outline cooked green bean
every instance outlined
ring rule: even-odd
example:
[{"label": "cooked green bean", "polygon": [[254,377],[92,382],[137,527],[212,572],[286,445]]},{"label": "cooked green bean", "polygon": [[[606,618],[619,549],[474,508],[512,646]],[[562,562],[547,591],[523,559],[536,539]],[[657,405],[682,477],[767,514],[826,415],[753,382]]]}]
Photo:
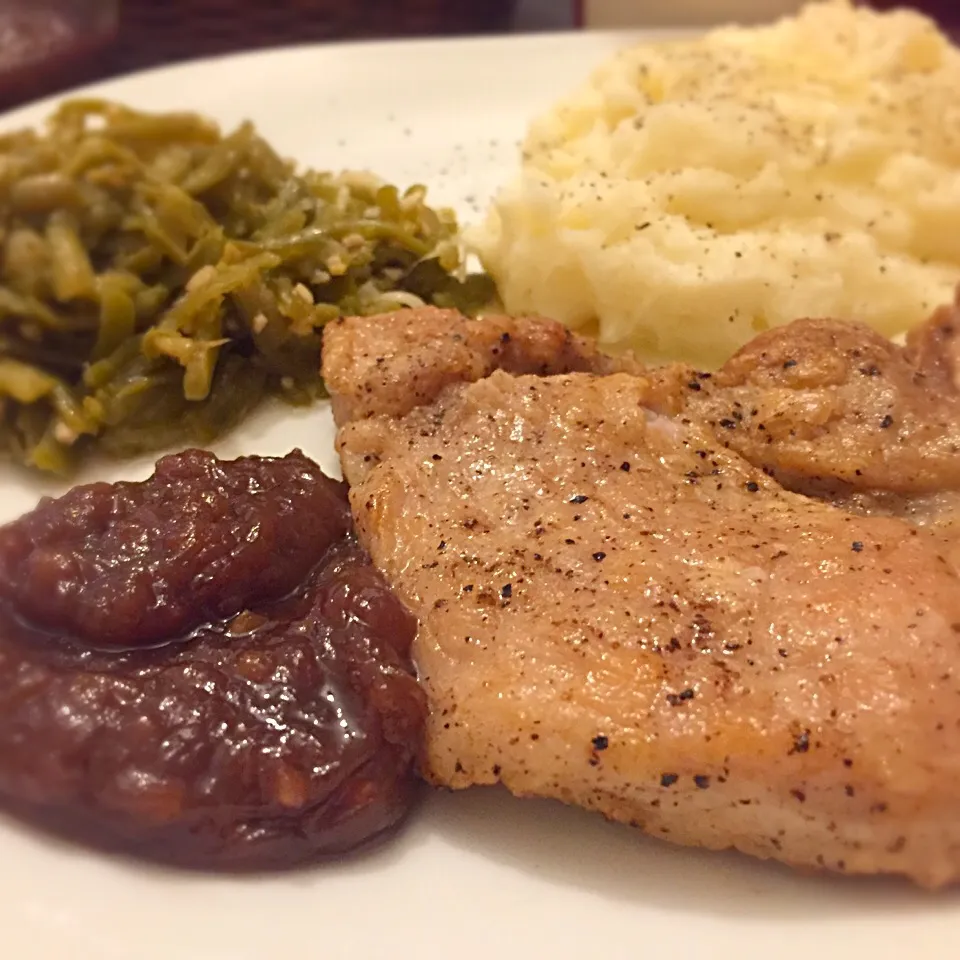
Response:
[{"label": "cooked green bean", "polygon": [[248,122],[225,136],[208,119],[189,113],[146,114],[115,103],[79,99],[62,104],[42,131],[23,130],[0,136],[0,446],[19,462],[44,470],[67,472],[94,447],[118,457],[186,442],[207,442],[239,423],[262,398],[275,394],[292,403],[306,403],[323,394],[319,363],[322,326],[334,317],[426,302],[476,311],[492,299],[493,286],[485,274],[466,275],[454,214],[427,206],[425,188],[416,186],[402,192],[366,173],[298,171],[271,148]]}]

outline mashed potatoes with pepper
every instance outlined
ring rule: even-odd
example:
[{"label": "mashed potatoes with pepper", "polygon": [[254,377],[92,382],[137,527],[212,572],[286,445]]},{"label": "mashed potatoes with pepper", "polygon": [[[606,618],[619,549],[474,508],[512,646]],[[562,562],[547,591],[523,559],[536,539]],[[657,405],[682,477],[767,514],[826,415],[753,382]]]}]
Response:
[{"label": "mashed potatoes with pepper", "polygon": [[471,237],[511,313],[539,312],[594,333],[610,348],[631,348],[650,359],[683,359],[705,366],[717,365],[759,331],[805,316],[857,318],[892,336],[924,318],[936,305],[951,300],[960,272],[960,55],[926,18],[909,10],[882,13],[831,2],[809,5],[797,16],[760,29],[722,28],[698,39],[629,48],[600,67],[584,86],[532,124],[525,144],[521,177],[498,196],[486,221]]}]

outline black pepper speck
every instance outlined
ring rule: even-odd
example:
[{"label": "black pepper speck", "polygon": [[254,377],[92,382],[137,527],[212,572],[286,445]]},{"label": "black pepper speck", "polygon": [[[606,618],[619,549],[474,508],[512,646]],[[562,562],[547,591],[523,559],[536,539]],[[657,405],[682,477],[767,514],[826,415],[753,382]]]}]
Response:
[{"label": "black pepper speck", "polygon": [[688,700],[693,699],[695,692],[693,689],[688,688],[678,693],[671,693],[666,695],[666,700],[670,705],[675,707]]}]

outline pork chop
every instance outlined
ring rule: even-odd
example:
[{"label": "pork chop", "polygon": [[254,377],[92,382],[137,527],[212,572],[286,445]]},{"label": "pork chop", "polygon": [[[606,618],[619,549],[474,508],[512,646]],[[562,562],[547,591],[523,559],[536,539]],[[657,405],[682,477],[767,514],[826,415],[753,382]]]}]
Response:
[{"label": "pork chop", "polygon": [[[693,380],[682,399],[674,398],[673,410],[681,406],[715,428],[726,444],[794,490],[859,505],[863,509],[906,509],[911,499],[927,502],[947,491],[960,491],[960,401],[954,353],[955,308],[945,308],[911,334],[905,347],[896,345],[864,325],[833,320],[804,320],[761,334],[734,355],[714,376]],[[679,384],[674,371],[665,373],[672,388]]]},{"label": "pork chop", "polygon": [[[551,797],[586,807],[670,840],[847,872],[903,874],[926,886],[943,885],[960,877],[960,756],[952,749],[960,721],[960,590],[957,543],[949,536],[896,518],[858,515],[791,492],[725,445],[726,435],[685,411],[663,413],[688,371],[537,376],[496,371],[477,380],[470,365],[444,370],[445,347],[429,322],[418,336],[412,314],[406,334],[421,362],[438,366],[413,403],[371,403],[339,433],[338,444],[361,540],[420,623],[414,653],[431,708],[422,772],[435,783],[455,788],[500,782],[516,794]],[[377,354],[384,322],[353,319],[327,329],[326,358]],[[351,397],[384,396],[381,365],[347,364],[356,380],[338,383],[332,367],[324,371],[332,391]]]},{"label": "pork chop", "polygon": [[614,358],[599,352],[594,341],[575,335],[555,321],[534,317],[489,316],[479,319],[466,317],[457,311],[428,307],[363,318],[340,318],[331,323],[324,338],[323,375],[331,395],[335,420],[339,424],[380,412],[400,416],[420,404],[431,402],[446,384],[479,380],[500,368],[510,373],[546,375],[582,371],[602,373],[643,369],[629,356]]}]

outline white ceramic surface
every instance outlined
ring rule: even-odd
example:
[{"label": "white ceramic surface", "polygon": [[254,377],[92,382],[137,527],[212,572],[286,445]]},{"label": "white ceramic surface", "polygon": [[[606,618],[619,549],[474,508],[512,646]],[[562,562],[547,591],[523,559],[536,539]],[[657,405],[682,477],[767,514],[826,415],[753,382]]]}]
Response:
[{"label": "white ceramic surface", "polygon": [[[808,876],[741,857],[677,849],[578,811],[483,790],[457,795],[432,795],[397,840],[361,859],[276,878],[229,879],[191,875],[139,866],[62,845],[0,819],[0,959],[5,960],[420,960],[581,960],[688,958],[727,960],[901,960],[957,957],[960,947],[960,893],[926,895],[901,884]],[[427,182],[434,201],[454,204],[465,219],[473,219],[498,183],[513,173],[518,142],[528,118],[573,84],[625,38],[597,34],[299,49],[224,59],[158,71],[101,86],[97,91],[145,108],[201,110],[230,125],[249,115],[280,151],[318,167],[369,167],[399,183]],[[267,409],[217,448],[223,454],[282,454],[296,444],[334,470],[329,412],[323,407],[307,412]],[[57,487],[0,466],[0,519],[11,518]],[[85,477],[146,476],[150,464],[143,460],[118,471],[92,465]],[[3,128],[41,119],[48,103],[0,119]]]}]

